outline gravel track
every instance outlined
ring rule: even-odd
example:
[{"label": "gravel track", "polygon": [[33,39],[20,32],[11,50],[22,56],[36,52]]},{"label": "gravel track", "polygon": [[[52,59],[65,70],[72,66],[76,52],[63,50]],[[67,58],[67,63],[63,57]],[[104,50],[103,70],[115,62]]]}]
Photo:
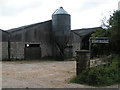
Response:
[{"label": "gravel track", "polygon": [[76,69],[76,65],[75,61],[18,61],[14,62],[8,61],[2,63],[2,88],[27,88],[25,87],[32,88],[94,88],[94,87],[78,84],[69,83],[70,77],[71,79],[74,75],[75,77]]}]

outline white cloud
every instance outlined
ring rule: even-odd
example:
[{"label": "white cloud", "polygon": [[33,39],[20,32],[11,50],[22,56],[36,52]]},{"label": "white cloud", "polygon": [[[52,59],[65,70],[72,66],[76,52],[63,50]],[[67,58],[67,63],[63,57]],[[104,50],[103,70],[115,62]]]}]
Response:
[{"label": "white cloud", "polygon": [[38,7],[38,4],[39,6],[41,2],[39,1],[41,0],[2,0],[0,1],[2,4],[0,6],[0,15],[3,16],[10,16],[14,15],[15,16],[17,14],[21,13],[21,12],[26,10],[30,8]]},{"label": "white cloud", "polygon": [[101,22],[100,21],[103,17],[107,15],[108,16],[109,11],[112,11],[117,9],[118,5],[118,0],[0,0],[1,5],[0,6],[0,28],[3,29],[8,29],[17,27],[21,26],[35,23],[40,22],[47,21],[45,20],[50,20],[51,18],[52,13],[61,6],[63,6],[66,11],[71,14],[72,28],[72,29],[81,28],[86,28],[91,27],[100,26]]}]

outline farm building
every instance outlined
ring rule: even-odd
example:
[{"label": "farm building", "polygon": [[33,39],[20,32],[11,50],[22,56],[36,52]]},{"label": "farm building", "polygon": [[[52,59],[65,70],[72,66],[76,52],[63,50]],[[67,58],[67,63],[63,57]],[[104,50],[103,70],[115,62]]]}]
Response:
[{"label": "farm building", "polygon": [[1,55],[0,57],[2,60],[7,59],[39,59],[45,57],[59,57],[67,58],[74,57],[75,55],[75,51],[82,49],[88,49],[89,42],[89,37],[97,28],[101,28],[99,27],[91,28],[79,29],[75,30],[71,30],[71,17],[61,6],[59,9],[55,11],[52,15],[52,20],[49,20],[47,21],[34,24],[20,27],[12,29],[6,31],[2,30],[0,30],[0,38],[1,36],[0,45],[0,50],[2,51],[0,55]]}]

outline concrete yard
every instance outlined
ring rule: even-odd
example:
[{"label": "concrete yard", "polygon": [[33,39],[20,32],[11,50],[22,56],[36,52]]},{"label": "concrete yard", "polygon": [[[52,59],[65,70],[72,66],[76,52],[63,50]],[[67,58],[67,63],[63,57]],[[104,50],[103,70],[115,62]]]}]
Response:
[{"label": "concrete yard", "polygon": [[[2,88],[27,88],[25,87],[32,88],[94,88],[89,86],[78,84],[69,83],[69,79],[76,75],[76,67],[75,61],[15,61],[5,61],[7,62],[2,62]],[[116,85],[112,87],[117,87]]]}]

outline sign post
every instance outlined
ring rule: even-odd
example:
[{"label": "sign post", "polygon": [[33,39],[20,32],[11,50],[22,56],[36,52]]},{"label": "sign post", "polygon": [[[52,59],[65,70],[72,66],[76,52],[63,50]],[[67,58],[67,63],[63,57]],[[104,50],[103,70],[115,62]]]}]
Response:
[{"label": "sign post", "polygon": [[109,37],[90,37],[89,42],[89,50],[91,54],[91,47],[92,43],[101,44],[99,43],[108,44],[109,42]]}]

